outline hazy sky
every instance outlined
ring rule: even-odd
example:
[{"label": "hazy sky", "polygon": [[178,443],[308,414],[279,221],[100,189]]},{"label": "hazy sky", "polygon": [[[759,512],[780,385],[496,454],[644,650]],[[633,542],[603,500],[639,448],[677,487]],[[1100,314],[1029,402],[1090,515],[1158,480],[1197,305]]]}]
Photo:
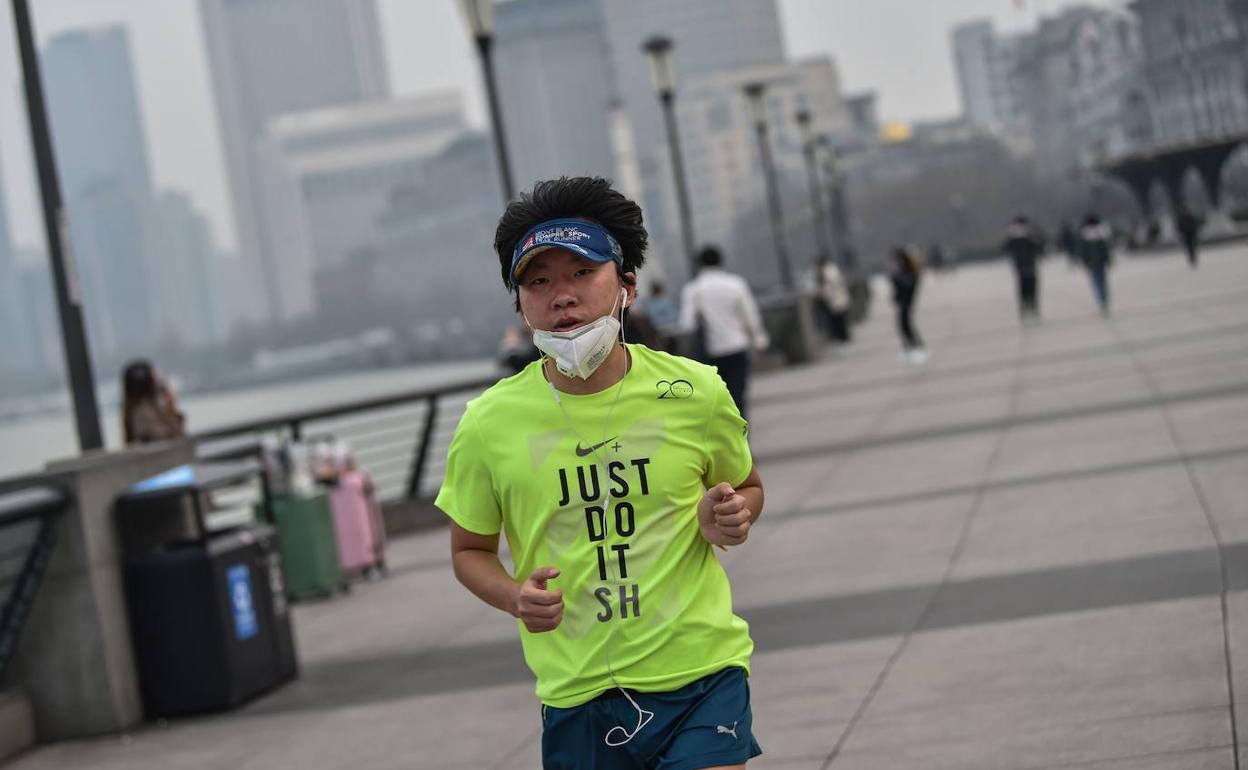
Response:
[{"label": "hazy sky", "polygon": [[[778,0],[787,51],[792,58],[818,53],[833,56],[848,92],[875,90],[880,96],[881,118],[907,120],[948,117],[960,112],[949,41],[949,28],[962,21],[989,16],[1006,31],[1033,25],[1037,17],[1077,3],[1067,0]],[[233,239],[219,140],[195,0],[31,0],[39,40],[70,29],[121,22],[129,29],[152,167],[157,187],[183,189],[211,219],[219,240],[229,246]],[[475,54],[459,17],[456,0],[379,0],[394,91],[401,96],[451,88],[465,91],[471,121],[482,125],[484,113]],[[9,2],[0,11],[0,167],[15,238],[21,245],[43,242],[28,142]],[[1116,4],[1120,0],[1091,0],[1096,4]]]}]

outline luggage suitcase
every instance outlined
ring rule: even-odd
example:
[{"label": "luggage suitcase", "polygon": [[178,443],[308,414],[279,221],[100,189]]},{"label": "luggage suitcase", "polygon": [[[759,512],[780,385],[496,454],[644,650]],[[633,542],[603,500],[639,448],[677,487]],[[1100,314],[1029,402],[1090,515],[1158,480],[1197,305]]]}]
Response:
[{"label": "luggage suitcase", "polygon": [[274,495],[273,504],[283,562],[287,594],[292,598],[325,597],[348,588],[339,563],[334,520],[330,502],[322,491],[311,494],[288,493]]},{"label": "luggage suitcase", "polygon": [[330,500],[334,515],[340,561],[343,572],[350,575],[362,574],[375,570],[382,574],[386,573],[385,554],[385,536],[379,507],[374,496],[371,480],[367,474],[359,470],[348,470],[340,474],[335,485],[330,488]]}]

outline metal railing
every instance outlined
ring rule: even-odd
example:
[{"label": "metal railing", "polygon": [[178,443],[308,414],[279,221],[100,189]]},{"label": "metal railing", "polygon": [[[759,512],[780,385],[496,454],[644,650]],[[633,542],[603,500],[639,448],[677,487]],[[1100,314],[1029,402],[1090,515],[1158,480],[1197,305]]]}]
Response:
[{"label": "metal railing", "polygon": [[34,486],[0,494],[0,586],[7,587],[6,599],[0,617],[0,678],[4,674],[15,651],[41,582],[50,562],[56,534],[56,519],[69,505],[70,497],[62,488],[51,486]]},{"label": "metal railing", "polygon": [[432,496],[440,486],[445,468],[445,452],[467,401],[497,381],[497,375],[467,380],[454,384],[335,404],[319,408],[275,414],[262,419],[233,424],[194,434],[201,452],[216,454],[245,446],[248,438],[267,434],[302,442],[322,435],[349,442],[360,466],[371,474],[380,503],[384,504]]}]

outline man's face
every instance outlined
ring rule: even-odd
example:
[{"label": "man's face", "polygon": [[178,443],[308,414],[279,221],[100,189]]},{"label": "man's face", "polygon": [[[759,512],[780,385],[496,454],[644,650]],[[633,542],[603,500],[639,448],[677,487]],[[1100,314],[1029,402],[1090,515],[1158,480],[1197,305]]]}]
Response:
[{"label": "man's face", "polygon": [[613,305],[619,310],[621,287],[627,290],[630,305],[633,297],[633,288],[624,286],[618,276],[615,262],[596,263],[567,250],[555,248],[540,253],[532,259],[520,277],[518,287],[521,312],[534,329],[561,332],[569,331],[611,313]]}]

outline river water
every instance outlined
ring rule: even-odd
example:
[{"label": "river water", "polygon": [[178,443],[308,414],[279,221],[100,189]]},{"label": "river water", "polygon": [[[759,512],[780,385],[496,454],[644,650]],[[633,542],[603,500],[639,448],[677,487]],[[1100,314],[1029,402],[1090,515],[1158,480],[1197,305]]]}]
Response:
[{"label": "river water", "polygon": [[[490,361],[429,364],[322,376],[299,381],[203,394],[188,394],[179,401],[187,417],[188,429],[192,433],[239,422],[262,418],[276,413],[315,408],[411,390],[436,387],[497,373],[496,364]],[[69,458],[77,454],[78,446],[72,413],[68,411],[0,422],[0,478],[39,470],[50,460]],[[120,448],[120,419],[116,408],[100,407],[107,447]]]}]

